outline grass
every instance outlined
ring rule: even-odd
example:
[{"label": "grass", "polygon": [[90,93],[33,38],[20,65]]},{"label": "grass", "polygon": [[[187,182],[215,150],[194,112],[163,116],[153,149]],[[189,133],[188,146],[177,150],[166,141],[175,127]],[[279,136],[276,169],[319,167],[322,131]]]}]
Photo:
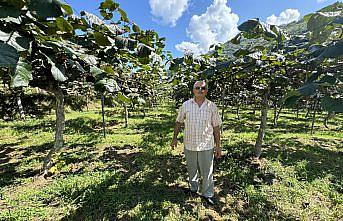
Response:
[{"label": "grass", "polygon": [[224,131],[222,139],[223,150],[227,153],[222,159],[215,162],[215,194],[219,202],[214,206],[209,206],[199,197],[192,197],[186,193],[187,185],[187,176],[181,142],[175,151],[169,148],[173,130],[173,122],[176,116],[175,110],[168,106],[160,105],[148,111],[144,119],[140,113],[133,112],[129,120],[129,126],[125,129],[121,110],[114,108],[108,109],[106,114],[107,130],[106,138],[102,137],[101,128],[101,116],[98,108],[85,112],[70,112],[66,113],[65,148],[61,153],[54,157],[53,177],[45,180],[40,176],[42,160],[53,144],[54,132],[54,116],[50,115],[40,119],[29,119],[25,121],[5,122],[0,120],[0,192],[2,196],[0,203],[0,220],[338,220],[343,218],[342,172],[343,116],[339,115],[329,121],[329,130],[321,124],[324,116],[319,115],[319,120],[316,124],[314,134],[310,134],[311,120],[304,119],[305,113],[301,113],[298,119],[289,111],[285,111],[281,114],[278,128],[268,124],[261,161],[253,161],[253,148],[259,124],[257,115],[253,116],[247,109],[242,111],[240,120],[236,119],[235,113],[227,110],[223,127]]}]

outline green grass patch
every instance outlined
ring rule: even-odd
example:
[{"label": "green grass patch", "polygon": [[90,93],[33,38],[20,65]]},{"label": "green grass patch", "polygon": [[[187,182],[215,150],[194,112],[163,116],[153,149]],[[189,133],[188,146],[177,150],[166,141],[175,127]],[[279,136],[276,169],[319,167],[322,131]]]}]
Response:
[{"label": "green grass patch", "polygon": [[129,126],[125,129],[122,108],[107,108],[106,113],[106,138],[102,134],[102,119],[99,109],[92,109],[87,112],[79,112],[73,111],[66,113],[65,144],[63,150],[53,158],[53,177],[46,180],[40,176],[43,159],[53,145],[54,131],[54,116],[50,115],[40,119],[32,119],[10,122],[0,121],[0,192],[2,196],[0,203],[0,220],[241,220],[338,220],[343,217],[342,172],[343,115],[337,115],[329,121],[328,128],[323,127],[324,115],[318,114],[313,135],[310,134],[311,119],[305,119],[305,113],[300,113],[298,117],[289,110],[282,111],[277,128],[269,122],[262,153],[262,159],[258,162],[253,160],[253,149],[259,125],[259,114],[253,115],[250,110],[242,110],[238,120],[235,112],[230,110],[226,112],[223,126],[222,147],[227,154],[220,160],[215,162],[215,194],[219,202],[211,208],[199,197],[193,197],[187,194],[187,176],[181,141],[177,149],[171,150],[169,146],[172,137],[176,110],[170,106],[160,105],[147,110],[146,117],[135,111],[130,111]]}]

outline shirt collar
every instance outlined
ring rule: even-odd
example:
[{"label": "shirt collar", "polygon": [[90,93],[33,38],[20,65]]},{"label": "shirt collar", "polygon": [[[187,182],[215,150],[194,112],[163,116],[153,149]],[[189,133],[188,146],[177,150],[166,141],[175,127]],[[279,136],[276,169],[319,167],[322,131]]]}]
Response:
[{"label": "shirt collar", "polygon": [[[192,103],[197,104],[195,101],[195,98],[192,98],[191,101]],[[202,105],[208,102],[208,99],[206,97]]]}]

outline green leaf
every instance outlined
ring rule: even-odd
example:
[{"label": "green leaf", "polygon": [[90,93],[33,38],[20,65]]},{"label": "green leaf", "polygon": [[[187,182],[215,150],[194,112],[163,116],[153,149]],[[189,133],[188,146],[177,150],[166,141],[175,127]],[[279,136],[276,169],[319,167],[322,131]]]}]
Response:
[{"label": "green leaf", "polygon": [[107,79],[105,85],[104,85],[106,90],[111,93],[115,92],[120,90],[120,88],[117,83],[114,79]]},{"label": "green leaf", "polygon": [[16,67],[14,75],[11,76],[11,87],[24,87],[28,86],[29,82],[29,81],[33,79],[32,74],[32,68],[30,64],[23,61],[23,59],[20,59]]},{"label": "green leaf", "polygon": [[336,18],[332,21],[332,23],[336,24],[340,24],[343,25],[343,16]]},{"label": "green leaf", "polygon": [[62,82],[67,80],[67,78],[64,74],[65,70],[64,69],[61,65],[57,64],[50,59],[52,58],[49,58],[49,57],[45,55],[46,59],[47,57],[48,62],[51,66],[51,73],[56,81]]},{"label": "green leaf", "polygon": [[63,9],[65,15],[73,15],[73,11],[71,7],[69,5],[65,4],[61,4],[61,8]]},{"label": "green leaf", "polygon": [[129,23],[129,18],[128,20],[127,15],[125,11],[124,11],[120,8],[118,8],[118,11],[121,15],[121,20],[125,22]]},{"label": "green leaf", "polygon": [[102,65],[101,68],[103,71],[112,75],[117,75],[117,74],[112,67],[113,66],[107,65]]},{"label": "green leaf", "polygon": [[343,40],[342,40],[335,42],[329,46],[325,48],[321,54],[320,54],[318,58],[320,59],[329,58],[338,58],[343,56]]},{"label": "green leaf", "polygon": [[138,33],[139,31],[140,33],[140,29],[138,25],[134,23],[133,24],[132,28],[133,30],[133,31]]},{"label": "green leaf", "polygon": [[314,94],[315,94],[317,87],[318,87],[317,84],[313,83],[309,83],[311,84],[306,84],[303,86],[297,89],[297,90],[301,95],[306,96],[310,96]]},{"label": "green leaf", "polygon": [[95,77],[103,73],[104,71],[101,69],[97,67],[93,66],[91,66],[90,69],[90,73]]},{"label": "green leaf", "polygon": [[19,55],[16,49],[12,46],[2,42],[0,42],[0,67],[8,67],[15,68],[19,59]]},{"label": "green leaf", "polygon": [[106,20],[111,20],[113,17],[113,13],[111,12],[109,13],[105,10],[100,10],[100,13],[102,17]]},{"label": "green leaf", "polygon": [[321,99],[321,106],[326,110],[330,112],[343,113],[343,99],[334,99],[330,97],[326,96]]},{"label": "green leaf", "polygon": [[266,24],[262,22],[258,19],[251,19],[247,21],[238,26],[238,29],[243,32],[243,36],[248,39],[255,38],[263,37],[265,40],[269,40],[273,39],[282,40],[286,39],[285,35],[280,29],[275,26]]},{"label": "green leaf", "polygon": [[328,74],[323,77],[317,82],[315,82],[320,84],[324,83],[328,83],[332,85],[334,85],[337,81],[337,79],[333,76]]},{"label": "green leaf", "polygon": [[284,102],[284,106],[288,108],[294,107],[294,106],[300,97],[301,96],[290,96],[292,97],[287,97]]},{"label": "green leaf", "polygon": [[57,0],[30,0],[28,6],[29,9],[32,13],[37,15],[39,17],[37,18],[45,19],[49,17],[58,17],[62,15],[63,15],[62,8],[61,9],[62,5],[61,2]]},{"label": "green leaf", "polygon": [[237,34],[233,39],[232,39],[229,41],[233,44],[240,44],[242,37],[242,33]]},{"label": "green leaf", "polygon": [[59,29],[62,33],[74,33],[74,30],[72,25],[66,20],[62,17],[58,17],[57,19],[56,17],[56,24]]},{"label": "green leaf", "polygon": [[103,34],[99,32],[95,32],[93,33],[96,43],[101,46],[108,46],[112,45],[108,38],[108,37]]},{"label": "green leaf", "polygon": [[26,0],[1,0],[0,2],[7,2],[5,3],[11,6],[12,6],[17,9],[21,9],[25,6],[26,2]]},{"label": "green leaf", "polygon": [[2,6],[1,4],[0,9],[0,18],[4,18],[9,17],[18,18],[20,15],[21,13],[22,12],[14,7]]},{"label": "green leaf", "polygon": [[90,65],[96,65],[98,62],[98,58],[92,55],[85,54],[81,54],[80,57],[83,61]]},{"label": "green leaf", "polygon": [[123,102],[128,103],[132,102],[131,101],[128,97],[123,94],[121,93],[123,92],[118,92],[118,99]]},{"label": "green leaf", "polygon": [[112,1],[114,0],[105,0],[105,1],[101,3],[99,9],[107,9],[112,12],[119,7],[119,4],[114,2]]},{"label": "green leaf", "polygon": [[146,45],[142,44],[138,44],[137,49],[137,53],[139,57],[148,57],[151,53],[152,51],[153,53],[154,49]]},{"label": "green leaf", "polygon": [[246,49],[238,49],[238,50],[233,53],[233,54],[235,57],[239,57],[247,55],[252,52]]},{"label": "green leaf", "polygon": [[30,46],[30,39],[25,37],[20,36],[17,32],[8,33],[0,31],[0,41],[6,42],[9,46],[10,45],[15,48],[18,52],[25,51],[29,50]]}]

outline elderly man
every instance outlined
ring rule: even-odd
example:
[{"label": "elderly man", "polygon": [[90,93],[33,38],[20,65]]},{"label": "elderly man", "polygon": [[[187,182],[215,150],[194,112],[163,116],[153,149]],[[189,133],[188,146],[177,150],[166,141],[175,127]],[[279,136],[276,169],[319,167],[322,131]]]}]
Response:
[{"label": "elderly man", "polygon": [[176,121],[173,139],[171,145],[172,149],[177,146],[177,137],[183,122],[185,126],[184,133],[184,151],[186,159],[189,178],[189,184],[191,193],[194,194],[199,192],[201,196],[203,196],[210,205],[214,204],[213,162],[214,154],[216,158],[220,158],[221,154],[220,139],[220,130],[221,120],[219,116],[217,106],[212,102],[205,98],[208,91],[208,84],[204,81],[195,81],[193,88],[194,98],[184,102],[179,111]]}]

